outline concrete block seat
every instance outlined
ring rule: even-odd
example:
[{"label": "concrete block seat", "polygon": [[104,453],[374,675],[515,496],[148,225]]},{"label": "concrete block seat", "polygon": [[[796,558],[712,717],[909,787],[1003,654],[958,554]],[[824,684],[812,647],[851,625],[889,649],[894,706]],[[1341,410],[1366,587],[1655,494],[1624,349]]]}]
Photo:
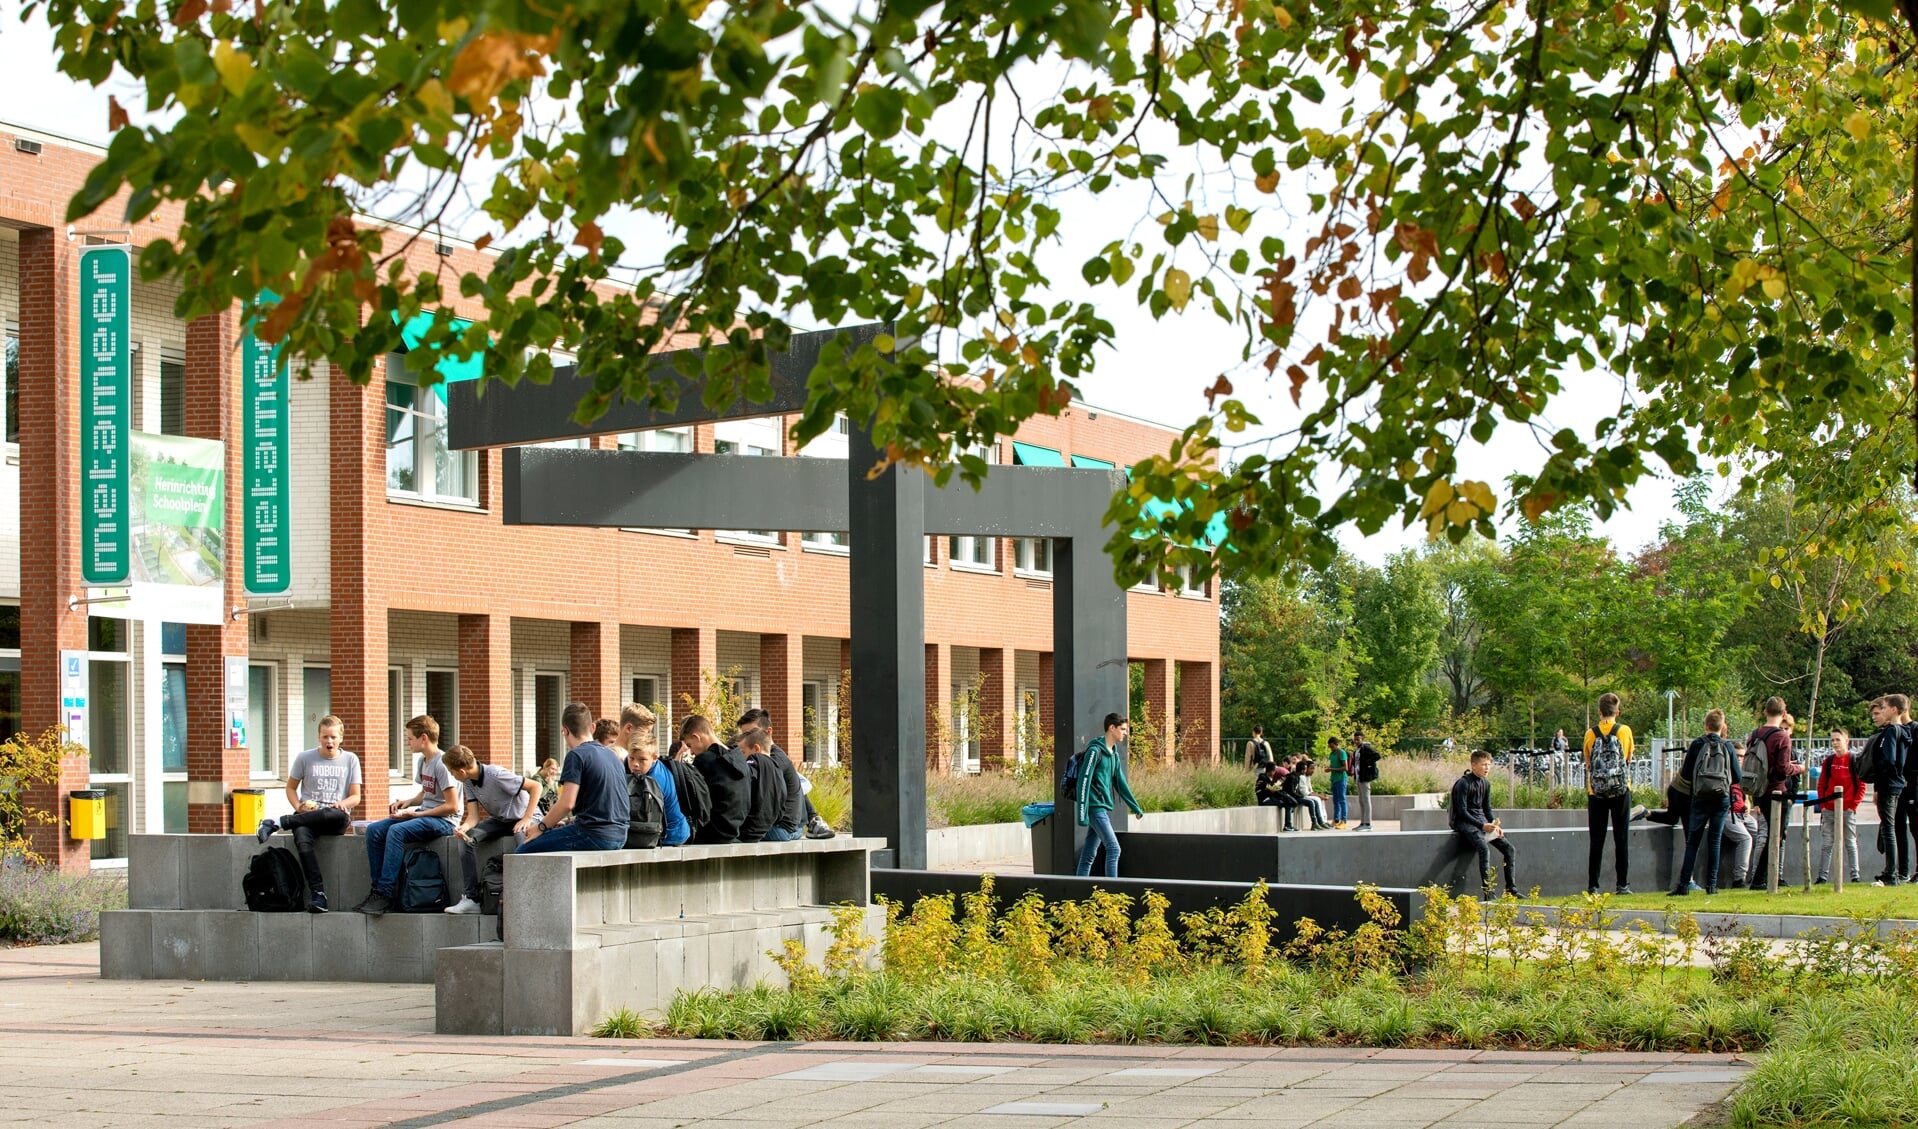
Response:
[{"label": "concrete block seat", "polygon": [[505,942],[484,942],[441,951],[435,960],[436,1028],[441,1034],[584,1035],[613,1010],[658,1011],[680,990],[741,987],[780,976],[769,955],[790,939],[800,940],[816,963],[829,945],[833,906],[848,903],[865,907],[866,930],[876,941],[883,933],[883,911],[870,904],[870,855],[884,840],[840,837],[832,840],[510,856],[504,871]]},{"label": "concrete block seat", "polygon": [[[128,910],[106,912],[101,919],[101,976],[112,979],[301,980],[432,983],[436,953],[441,949],[474,944],[497,933],[493,916],[395,913],[376,918],[345,912],[366,896],[371,886],[364,837],[353,835],[321,838],[316,845],[333,914],[248,912],[240,882],[261,846],[252,835],[133,835],[128,843]],[[451,895],[458,897],[462,878],[454,839],[448,837],[415,846],[439,854]],[[508,838],[479,847],[480,864],[512,847]],[[274,835],[272,844],[292,848],[290,834]]]}]

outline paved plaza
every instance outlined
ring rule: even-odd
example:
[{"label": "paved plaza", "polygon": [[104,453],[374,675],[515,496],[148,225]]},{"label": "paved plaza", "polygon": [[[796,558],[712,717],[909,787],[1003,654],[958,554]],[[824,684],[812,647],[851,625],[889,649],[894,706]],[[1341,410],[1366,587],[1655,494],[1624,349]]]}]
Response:
[{"label": "paved plaza", "polygon": [[95,945],[0,950],[0,1082],[8,1096],[0,1121],[52,1126],[230,1126],[316,1122],[342,1126],[760,1126],[985,1127],[1007,1129],[1081,1124],[1100,1129],[1163,1129],[1209,1123],[1409,1129],[1428,1126],[1650,1128],[1682,1125],[1723,1099],[1747,1065],[1735,1056],[1321,1049],[924,1044],[802,1044],[438,1037],[432,1031],[432,989],[426,986],[101,981]]}]

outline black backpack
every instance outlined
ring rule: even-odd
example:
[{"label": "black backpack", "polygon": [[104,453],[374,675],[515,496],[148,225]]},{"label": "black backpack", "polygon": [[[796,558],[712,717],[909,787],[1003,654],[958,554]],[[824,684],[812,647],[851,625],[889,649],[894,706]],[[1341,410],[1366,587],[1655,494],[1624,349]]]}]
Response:
[{"label": "black backpack", "polygon": [[284,847],[270,846],[251,858],[247,873],[243,876],[242,887],[247,909],[256,912],[297,912],[306,910],[306,889],[301,867],[293,852]]},{"label": "black backpack", "polygon": [[480,902],[482,914],[499,915],[503,890],[503,859],[497,856],[488,860],[483,866],[480,881]]},{"label": "black backpack", "polygon": [[1876,783],[1881,769],[1883,756],[1881,746],[1884,736],[1884,729],[1870,735],[1864,743],[1862,750],[1853,756],[1851,767],[1853,778],[1864,783]]},{"label": "black backpack", "polygon": [[663,792],[658,782],[648,774],[627,773],[630,812],[628,831],[624,846],[628,849],[650,849],[658,846],[664,833],[665,819]]},{"label": "black backpack", "polygon": [[1735,750],[1730,742],[1717,734],[1707,734],[1695,760],[1691,784],[1693,798],[1699,799],[1729,796],[1732,783],[1732,764]]},{"label": "black backpack", "polygon": [[712,812],[712,803],[710,791],[704,776],[691,762],[674,758],[667,762],[674,779],[678,804],[692,834],[696,836],[710,820]]},{"label": "black backpack", "polygon": [[401,913],[431,913],[443,911],[450,903],[443,868],[437,851],[429,848],[412,850],[406,855],[398,889],[398,908]]}]

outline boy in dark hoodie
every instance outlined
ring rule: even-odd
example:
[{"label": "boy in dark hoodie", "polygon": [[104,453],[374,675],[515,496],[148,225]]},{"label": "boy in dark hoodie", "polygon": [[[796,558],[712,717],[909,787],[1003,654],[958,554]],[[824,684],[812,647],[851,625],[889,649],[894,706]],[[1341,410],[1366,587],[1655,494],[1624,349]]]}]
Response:
[{"label": "boy in dark hoodie", "polygon": [[755,727],[741,732],[737,749],[744,757],[750,770],[750,803],[748,813],[739,830],[739,841],[749,843],[765,841],[789,841],[797,837],[780,831],[778,824],[786,806],[786,789],[780,769],[769,753],[770,738],[765,730]]},{"label": "boy in dark hoodie", "polygon": [[704,748],[694,756],[694,767],[706,782],[711,802],[711,811],[707,821],[695,836],[694,843],[707,845],[741,842],[741,830],[751,811],[751,770],[741,752],[716,741],[708,718],[697,717],[688,720],[690,731],[682,738],[692,748]]}]

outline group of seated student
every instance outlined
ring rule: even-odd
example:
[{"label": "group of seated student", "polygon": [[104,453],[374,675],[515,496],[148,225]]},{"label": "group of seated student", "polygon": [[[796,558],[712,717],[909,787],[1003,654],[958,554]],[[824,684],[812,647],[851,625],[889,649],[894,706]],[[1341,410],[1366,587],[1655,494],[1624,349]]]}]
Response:
[{"label": "group of seated student", "polygon": [[[387,816],[363,828],[372,889],[353,910],[376,916],[393,910],[408,847],[450,835],[458,839],[464,894],[446,913],[480,913],[479,845],[511,835],[518,853],[834,838],[834,833],[806,798],[810,786],[771,736],[769,712],[752,708],[739,719],[734,746],[716,740],[710,720],[698,715],[686,718],[670,756],[660,758],[655,713],[640,704],[626,705],[618,720],[595,720],[589,706],[571,702],[561,715],[566,754],[558,769],[524,777],[499,766],[484,764],[463,744],[441,751],[436,719],[422,714],[405,723],[407,750],[417,759],[415,795],[390,802]],[[281,829],[292,833],[306,879],[311,913],[328,911],[324,881],[314,844],[317,836],[345,834],[363,794],[360,758],[342,748],[345,727],[331,715],[320,719],[317,745],[295,757],[285,786],[292,814],[259,825],[261,843]]]},{"label": "group of seated student", "polygon": [[1256,802],[1262,806],[1274,806],[1282,809],[1282,832],[1295,832],[1294,812],[1303,811],[1310,817],[1309,830],[1331,829],[1332,824],[1326,820],[1322,802],[1313,792],[1312,781],[1316,766],[1308,756],[1283,756],[1276,759],[1262,761],[1255,775],[1254,787]]}]

